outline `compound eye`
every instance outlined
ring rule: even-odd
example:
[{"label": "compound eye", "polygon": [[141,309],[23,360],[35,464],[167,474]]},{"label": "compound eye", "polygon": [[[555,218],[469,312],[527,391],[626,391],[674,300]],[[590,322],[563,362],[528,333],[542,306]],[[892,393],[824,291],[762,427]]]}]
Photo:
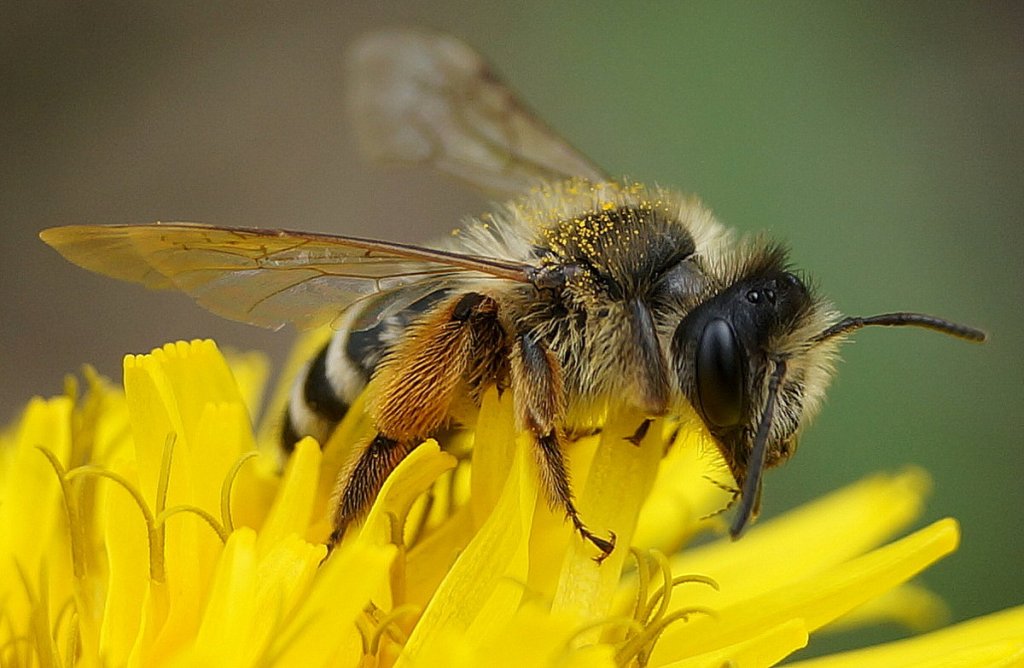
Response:
[{"label": "compound eye", "polygon": [[742,418],[744,395],[742,351],[730,323],[720,318],[712,319],[705,327],[697,345],[695,370],[697,394],[703,416],[713,427],[729,427],[738,424]]}]

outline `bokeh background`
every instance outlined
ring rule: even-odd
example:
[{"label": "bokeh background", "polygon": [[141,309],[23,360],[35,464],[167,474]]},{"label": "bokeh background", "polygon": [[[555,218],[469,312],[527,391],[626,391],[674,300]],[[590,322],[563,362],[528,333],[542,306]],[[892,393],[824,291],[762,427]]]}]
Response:
[{"label": "bokeh background", "polygon": [[[872,472],[916,463],[933,473],[936,490],[922,523],[952,514],[963,523],[963,547],[922,579],[948,599],[956,620],[1024,602],[1024,319],[1021,304],[1024,237],[1024,5],[1017,3],[747,3],[520,2],[507,4],[388,2],[371,9],[342,3],[64,2],[0,3],[0,419],[11,420],[29,395],[59,393],[64,375],[88,361],[115,378],[124,352],[142,352],[171,339],[212,336],[227,347],[265,349],[280,360],[292,338],[218,320],[177,295],[156,294],[87,274],[65,263],[36,239],[39,229],[60,224],[192,220],[228,225],[282,226],[418,241],[433,238],[485,205],[476,195],[437,175],[365,164],[344,121],[343,51],[354,35],[393,23],[430,26],[457,34],[480,48],[541,116],[612,172],[698,192],[729,225],[746,232],[767,230],[793,247],[793,256],[844,311],[861,315],[903,308],[931,312],[985,327],[991,343],[978,347],[917,331],[865,331],[848,348],[828,405],[792,462],[767,478],[765,505],[769,516]],[[901,636],[899,628],[817,643],[815,650]]]}]

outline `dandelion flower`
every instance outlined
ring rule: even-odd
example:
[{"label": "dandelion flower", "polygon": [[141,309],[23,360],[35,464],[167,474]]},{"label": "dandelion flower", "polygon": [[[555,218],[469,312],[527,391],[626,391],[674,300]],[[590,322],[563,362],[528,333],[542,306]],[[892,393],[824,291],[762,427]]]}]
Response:
[{"label": "dandelion flower", "polygon": [[[669,666],[772,665],[808,643],[808,636],[825,627],[897,619],[916,629],[935,622],[942,604],[908,579],[957,547],[959,527],[949,518],[892,541],[918,515],[929,481],[920,470],[874,476],[752,530],[742,541],[715,540],[694,548],[681,548],[694,534],[721,529],[713,513],[728,502],[728,494],[707,480],[723,470],[700,430],[655,422],[640,445],[627,444],[636,416],[611,415],[600,435],[576,442],[570,454],[580,510],[591,525],[616,532],[620,544],[603,565],[541,497],[528,439],[514,432],[511,396],[485,395],[476,431],[459,435],[443,450],[431,439],[414,450],[389,477],[368,516],[328,557],[329,490],[340,465],[370,428],[357,405],[323,448],[307,437],[282,467],[266,438],[258,439],[249,421],[267,371],[259,356],[224,357],[210,340],[174,344],[125,360],[123,390],[88,370],[59,397],[30,401],[17,423],[0,433],[0,665],[23,666]],[[1007,665],[1024,655],[1024,606],[904,641],[805,662],[801,666]]]}]

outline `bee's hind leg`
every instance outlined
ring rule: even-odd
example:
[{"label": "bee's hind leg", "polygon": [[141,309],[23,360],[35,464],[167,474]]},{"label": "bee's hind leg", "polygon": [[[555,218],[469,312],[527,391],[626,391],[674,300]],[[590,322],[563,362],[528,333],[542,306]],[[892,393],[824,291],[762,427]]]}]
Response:
[{"label": "bee's hind leg", "polygon": [[574,502],[564,455],[558,436],[556,425],[564,414],[564,394],[557,360],[531,334],[519,334],[514,347],[511,366],[513,387],[519,420],[524,427],[532,432],[536,443],[542,485],[550,502],[562,508],[578,533],[601,551],[594,561],[600,564],[614,549],[616,536],[611,532],[607,540],[598,536],[588,529],[582,520]]},{"label": "bee's hind leg", "polygon": [[377,434],[340,475],[334,497],[334,527],[329,544],[334,545],[341,537],[346,527],[369,509],[389,474],[413,448],[444,425],[453,399],[468,372],[474,369],[474,347],[480,337],[494,330],[497,314],[497,303],[489,297],[471,292],[444,301],[417,321],[384,360],[373,379],[378,393],[374,412]]},{"label": "bee's hind leg", "polygon": [[332,546],[340,540],[348,524],[360,516],[371,506],[388,475],[412,449],[411,445],[387,437],[379,432],[371,441],[355,462],[341,477],[336,491],[334,525],[328,544]]}]

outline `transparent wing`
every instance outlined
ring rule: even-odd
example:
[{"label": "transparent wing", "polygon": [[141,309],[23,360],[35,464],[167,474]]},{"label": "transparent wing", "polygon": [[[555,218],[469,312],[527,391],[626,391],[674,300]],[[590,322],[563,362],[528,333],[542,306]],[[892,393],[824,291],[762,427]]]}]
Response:
[{"label": "transparent wing", "polygon": [[413,306],[422,299],[441,294],[458,286],[458,276],[448,276],[432,277],[376,294],[363,300],[360,308],[348,325],[352,331],[366,330],[377,326],[381,321],[396,315]]},{"label": "transparent wing", "polygon": [[464,43],[448,35],[412,30],[389,30],[368,35],[356,43],[350,53],[350,108],[364,151],[372,158],[428,164],[501,198],[517,196],[539,182],[581,177],[594,181],[607,180],[603,172],[527,110],[510,89],[497,79],[481,56]]},{"label": "transparent wing", "polygon": [[[154,224],[150,225],[56,227],[43,231],[40,237],[70,261],[91,271],[158,289],[178,289],[192,296],[200,305],[224,317],[274,329],[291,322],[303,329],[333,321],[348,305],[364,297],[424,281],[435,286],[448,286],[473,276],[525,281],[526,266],[517,263],[395,243],[332,235],[275,230],[229,228],[187,223]],[[412,298],[421,291],[409,289],[399,303]]]}]

